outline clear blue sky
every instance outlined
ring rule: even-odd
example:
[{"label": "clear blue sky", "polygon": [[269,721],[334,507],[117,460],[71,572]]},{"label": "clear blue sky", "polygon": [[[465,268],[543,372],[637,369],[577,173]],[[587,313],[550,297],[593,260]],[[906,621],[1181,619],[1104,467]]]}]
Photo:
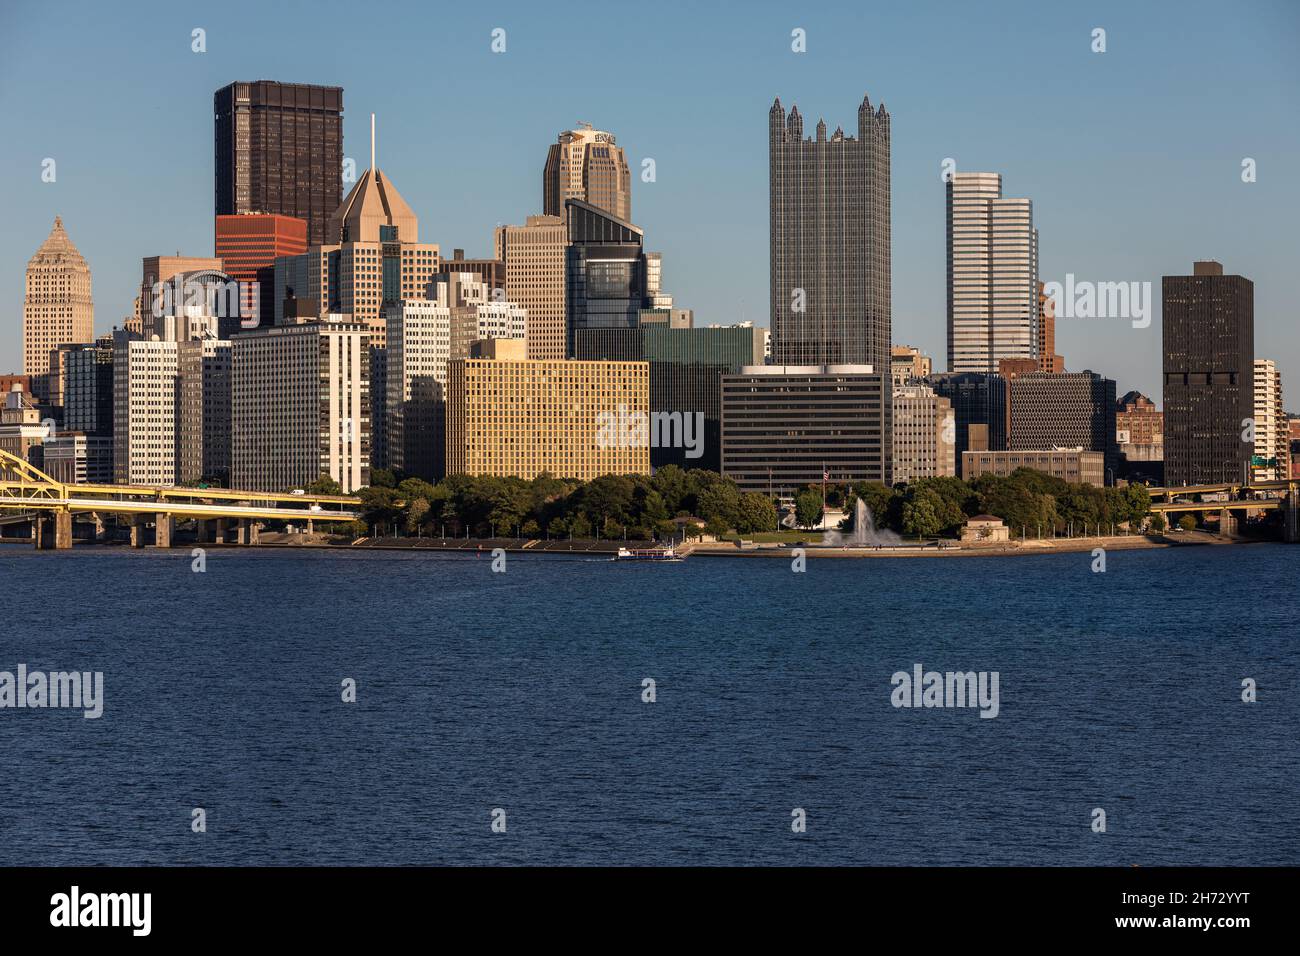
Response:
[{"label": "clear blue sky", "polygon": [[[0,177],[5,185],[0,254],[0,371],[19,370],[24,267],[58,213],[92,267],[97,331],[108,330],[130,312],[143,255],[213,253],[212,93],[227,82],[264,78],[345,87],[345,154],[367,162],[369,112],[379,114],[379,162],[421,219],[421,239],[488,255],[494,226],[540,212],[540,175],[548,143],[581,119],[616,133],[636,173],[644,157],[656,159],[657,183],[633,182],[633,217],[665,260],[665,285],[701,322],[767,321],[768,277],[766,116],[773,98],[852,133],[862,94],[885,103],[893,118],[893,340],[923,347],[946,369],[942,159],[953,156],[960,169],[1001,171],[1007,194],[1033,198],[1044,280],[1151,281],[1158,301],[1152,328],[1136,331],[1126,320],[1062,320],[1057,341],[1071,371],[1089,367],[1159,398],[1159,276],[1188,271],[1195,258],[1217,258],[1255,282],[1256,354],[1281,363],[1288,406],[1300,411],[1300,316],[1295,305],[1300,199],[1300,2],[948,3],[508,3],[152,2],[4,2],[0,9]],[[1241,183],[1241,158],[1257,160],[1258,182]],[[808,53],[791,53],[790,32],[807,30]],[[57,159],[57,183],[40,182],[43,158]],[[1107,53],[1090,51],[1093,27],[1107,30]],[[207,53],[190,52],[193,28],[207,30]],[[507,53],[490,52],[490,32],[507,30]]]}]

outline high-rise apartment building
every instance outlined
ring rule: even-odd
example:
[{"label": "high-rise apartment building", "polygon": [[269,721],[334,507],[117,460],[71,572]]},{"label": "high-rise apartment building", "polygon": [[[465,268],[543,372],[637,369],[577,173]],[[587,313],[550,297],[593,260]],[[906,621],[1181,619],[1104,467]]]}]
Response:
[{"label": "high-rise apartment building", "polygon": [[328,474],[349,494],[369,484],[371,440],[369,326],[337,317],[329,320],[259,328],[233,337],[231,350],[232,488],[279,491],[300,487]]},{"label": "high-rise apartment building", "polygon": [[178,480],[182,482],[205,480],[229,487],[231,461],[231,341],[211,338],[186,341],[178,344]]},{"label": "high-rise apartment building", "polygon": [[1033,224],[1032,200],[1002,197],[1002,175],[988,172],[953,172],[947,180],[948,369],[954,372],[997,372],[1000,358],[1040,359],[1039,331],[1038,236]]},{"label": "high-rise apartment building", "polygon": [[126,485],[172,486],[178,482],[179,375],[177,342],[136,338],[125,330],[114,333],[114,430],[114,482]]},{"label": "high-rise apartment building", "polygon": [[895,484],[911,482],[919,478],[956,475],[957,459],[955,453],[956,419],[951,403],[936,393],[931,386],[916,384],[895,384],[892,390],[893,422],[892,452],[893,456],[892,477]]},{"label": "high-rise apartment building", "polygon": [[303,255],[307,250],[307,224],[305,220],[276,214],[247,213],[239,215],[217,216],[216,223],[215,251],[229,277],[240,283],[243,313],[249,320],[258,324],[273,324],[275,312],[275,260],[279,257]]},{"label": "high-rise apartment building", "polygon": [[568,229],[563,216],[528,216],[524,226],[502,226],[495,231],[495,254],[505,265],[505,294],[507,299],[523,307],[528,316],[527,355],[530,360],[553,360],[566,358],[567,332],[566,272]]},{"label": "high-rise apartment building", "polygon": [[1165,479],[1167,486],[1240,481],[1247,477],[1254,446],[1247,429],[1255,414],[1254,391],[1253,283],[1241,275],[1224,275],[1222,265],[1215,261],[1197,261],[1190,276],[1162,276],[1162,312],[1165,427]]},{"label": "high-rise apartment building", "polygon": [[614,135],[585,123],[578,128],[560,133],[557,142],[549,147],[543,175],[543,211],[546,215],[564,217],[566,200],[575,199],[591,204],[624,221],[631,219],[631,178],[624,150],[618,147]]},{"label": "high-rise apartment building", "polygon": [[587,481],[603,474],[648,474],[650,443],[639,439],[634,416],[648,414],[648,364],[644,362],[598,362],[526,359],[526,346],[518,340],[502,339],[476,344],[476,357],[450,362],[447,416],[447,470],[449,474],[513,476],[531,480],[543,472]]},{"label": "high-rise apartment building", "polygon": [[1280,370],[1273,360],[1256,358],[1253,365],[1254,423],[1255,438],[1251,474],[1254,480],[1269,480],[1284,479],[1289,476],[1289,423],[1284,409]]},{"label": "high-rise apartment building", "polygon": [[215,212],[217,216],[259,213],[284,215],[306,220],[310,246],[337,241],[326,237],[327,222],[340,203],[343,171],[343,88],[263,81],[237,82],[217,90],[214,96],[215,156]]},{"label": "high-rise apartment building", "polygon": [[838,482],[870,480],[891,484],[890,436],[883,432],[891,427],[889,374],[873,372],[870,366],[769,366],[744,367],[739,375],[724,375],[721,380],[721,473],[734,479],[741,488],[789,498],[804,486],[828,480]]},{"label": "high-rise apartment building", "polygon": [[29,261],[26,270],[23,315],[23,372],[31,377],[32,392],[40,402],[51,402],[50,380],[52,355],[61,344],[92,342],[94,319],[90,270],[85,260],[67,235],[60,217],[56,217],[51,232]]},{"label": "high-rise apartment building", "polygon": [[1044,450],[1079,447],[1086,451],[1103,452],[1107,470],[1116,466],[1116,387],[1114,381],[1089,371],[1057,374],[1034,372],[1015,376],[1009,383],[1010,428],[1007,450]]},{"label": "high-rise apartment building", "polygon": [[891,331],[890,117],[882,105],[875,111],[865,96],[858,112],[857,137],[847,136],[838,128],[828,137],[824,121],[818,121],[815,138],[803,138],[803,119],[795,105],[787,118],[778,98],[769,112],[770,230],[770,310],[775,365],[871,364],[877,372],[889,374]]}]

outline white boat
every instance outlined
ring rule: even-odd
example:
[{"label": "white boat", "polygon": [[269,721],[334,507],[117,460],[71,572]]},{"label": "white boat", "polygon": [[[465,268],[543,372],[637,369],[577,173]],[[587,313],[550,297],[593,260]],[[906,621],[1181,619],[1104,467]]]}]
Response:
[{"label": "white boat", "polygon": [[684,560],[678,553],[674,547],[670,546],[665,548],[635,549],[630,549],[623,547],[619,548],[613,560],[618,561],[659,561],[678,562]]}]

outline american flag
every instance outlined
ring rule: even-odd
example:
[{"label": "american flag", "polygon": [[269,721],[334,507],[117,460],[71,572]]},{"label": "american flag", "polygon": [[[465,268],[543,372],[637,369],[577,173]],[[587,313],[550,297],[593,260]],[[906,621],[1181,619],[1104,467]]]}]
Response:
[{"label": "american flag", "polygon": [[823,481],[828,481],[830,477],[828,470],[824,469],[823,474]]}]

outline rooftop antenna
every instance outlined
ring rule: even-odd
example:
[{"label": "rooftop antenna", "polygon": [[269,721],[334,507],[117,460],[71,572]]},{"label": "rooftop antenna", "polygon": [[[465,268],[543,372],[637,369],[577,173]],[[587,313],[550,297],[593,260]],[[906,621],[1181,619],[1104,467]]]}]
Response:
[{"label": "rooftop antenna", "polygon": [[370,168],[373,175],[376,163],[375,160],[376,149],[375,142],[375,115],[372,111],[371,116],[371,157]]}]

